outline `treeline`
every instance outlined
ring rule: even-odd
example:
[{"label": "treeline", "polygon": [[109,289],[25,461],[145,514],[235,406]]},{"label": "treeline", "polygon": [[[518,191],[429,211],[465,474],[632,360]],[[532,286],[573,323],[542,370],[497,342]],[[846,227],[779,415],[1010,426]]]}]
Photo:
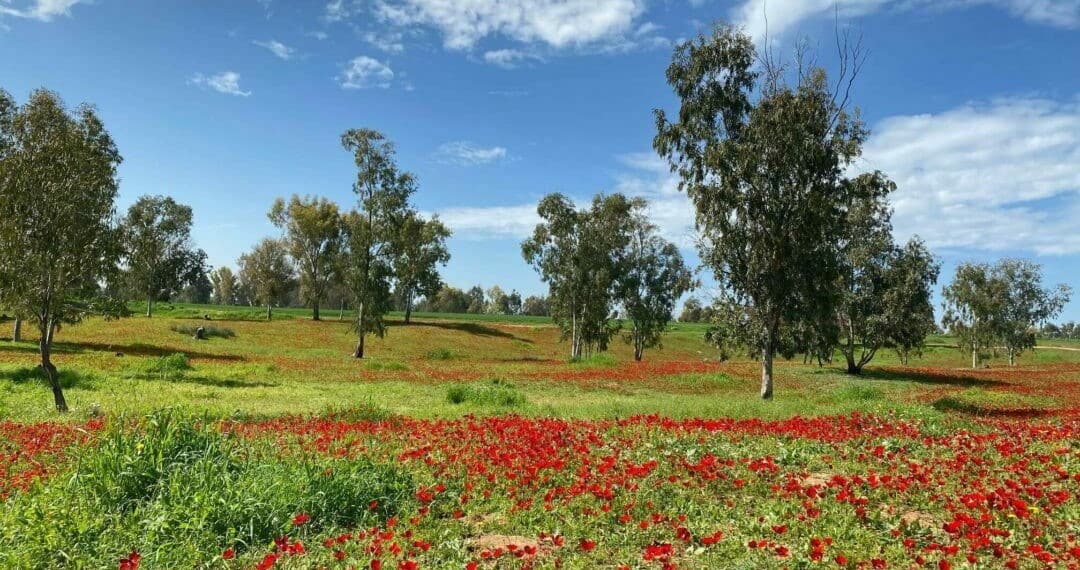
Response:
[{"label": "treeline", "polygon": [[[493,286],[485,291],[480,285],[473,286],[467,291],[444,284],[438,291],[421,299],[416,305],[416,310],[420,312],[472,314],[524,315],[529,316],[550,316],[550,310],[547,297],[534,295],[523,298],[515,289],[508,293],[498,286]],[[401,305],[399,310],[405,310],[405,306]]]},{"label": "treeline", "polygon": [[1060,324],[1048,323],[1042,326],[1039,332],[1041,337],[1055,339],[1080,339],[1080,324],[1071,321]]}]

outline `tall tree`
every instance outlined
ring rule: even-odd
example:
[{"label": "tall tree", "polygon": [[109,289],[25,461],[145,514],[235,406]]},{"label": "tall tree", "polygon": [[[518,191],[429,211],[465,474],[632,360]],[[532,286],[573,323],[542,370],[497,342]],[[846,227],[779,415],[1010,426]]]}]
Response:
[{"label": "tall tree", "polygon": [[168,299],[179,292],[185,284],[197,278],[200,271],[204,271],[205,255],[195,248],[191,243],[192,210],[189,206],[177,203],[173,198],[164,196],[142,196],[131,205],[121,222],[121,232],[126,268],[126,280],[132,292],[143,295],[147,302],[146,316],[151,318],[153,303],[158,300]]},{"label": "tall tree", "polygon": [[342,243],[341,220],[337,205],[329,200],[319,197],[300,197],[294,194],[287,203],[282,197],[275,201],[268,215],[273,224],[284,231],[284,241],[299,273],[299,292],[301,301],[313,308],[312,320],[320,321],[320,303],[324,300],[332,277],[335,258],[340,254]]},{"label": "tall tree", "polygon": [[750,37],[722,24],[709,35],[678,44],[665,76],[681,103],[677,114],[671,118],[662,109],[655,110],[657,131],[653,146],[680,177],[680,189],[687,192],[695,206],[703,261],[711,267],[724,296],[742,308],[735,312],[746,317],[746,342],[761,358],[761,396],[767,400],[773,396],[773,359],[780,346],[782,329],[803,322],[822,322],[833,314],[838,264],[836,245],[845,222],[842,208],[852,187],[843,177],[844,169],[859,155],[866,133],[860,120],[846,112],[847,89],[860,64],[858,53],[845,49],[843,72],[832,89],[822,69],[799,64],[794,85],[785,82],[792,75],[766,57],[757,69],[758,56]]},{"label": "tall tree", "polygon": [[999,328],[998,334],[1008,357],[1009,365],[1015,365],[1015,358],[1024,351],[1035,347],[1036,343],[1035,333],[1036,327],[1057,316],[1068,302],[1071,290],[1065,285],[1059,285],[1051,290],[1042,286],[1042,266],[1029,260],[1007,258],[999,261],[993,269],[994,276],[1003,283],[1005,294],[1001,307],[1002,312],[998,320]]},{"label": "tall tree", "polygon": [[469,310],[470,299],[464,291],[444,284],[435,294],[426,296],[422,306],[424,311],[443,313],[465,313]]},{"label": "tall tree", "polygon": [[281,240],[265,238],[254,246],[250,252],[242,255],[238,260],[240,280],[244,287],[250,290],[254,301],[266,305],[266,318],[269,322],[272,318],[272,308],[275,303],[280,303],[294,285],[293,265],[288,255],[288,248]]},{"label": "tall tree", "polygon": [[358,208],[345,217],[347,252],[343,269],[343,278],[357,313],[356,328],[359,338],[352,356],[363,359],[365,338],[369,333],[382,337],[385,333],[384,315],[392,308],[391,284],[394,276],[393,265],[398,229],[410,213],[409,200],[417,187],[413,174],[400,171],[395,162],[394,145],[380,133],[369,129],[351,129],[341,136],[343,148],[352,154],[358,173],[352,189],[358,196]]},{"label": "tall tree", "polygon": [[523,300],[521,313],[530,316],[550,316],[550,309],[548,299],[544,296],[530,295]]},{"label": "tall tree", "polygon": [[195,254],[193,269],[186,284],[179,293],[176,298],[182,302],[201,304],[209,303],[212,297],[213,291],[213,285],[209,277],[209,273],[211,269],[206,262],[206,255],[204,251],[198,250]]},{"label": "tall tree", "polygon": [[919,238],[913,237],[897,253],[886,276],[890,286],[885,294],[889,318],[889,343],[897,352],[903,365],[907,365],[911,354],[920,354],[926,338],[936,330],[935,317],[933,308],[932,289],[937,282],[940,271],[940,263]]},{"label": "tall tree", "polygon": [[414,302],[417,297],[435,295],[443,284],[438,271],[439,264],[445,266],[451,257],[445,242],[451,235],[451,231],[437,217],[427,220],[415,212],[408,212],[401,224],[395,242],[394,263],[393,261],[397,292],[403,304],[405,324],[409,324]]},{"label": "tall tree", "polygon": [[484,289],[479,285],[475,285],[466,292],[466,294],[468,301],[466,312],[472,314],[479,314],[485,312],[486,306],[487,306]]},{"label": "tall tree", "polygon": [[660,345],[661,335],[673,317],[674,307],[679,298],[693,287],[693,275],[684,263],[678,248],[658,235],[656,227],[640,217],[635,221],[625,258],[621,260],[624,267],[618,279],[618,300],[622,305],[631,324],[631,329],[625,338],[633,347],[635,360],[640,361],[646,348]]},{"label": "tall tree", "polygon": [[522,243],[523,257],[535,268],[549,287],[549,300],[553,318],[560,327],[564,338],[570,338],[570,357],[577,360],[593,350],[606,351],[609,340],[618,330],[618,322],[612,318],[613,299],[626,248],[629,244],[633,218],[645,205],[641,199],[629,199],[621,194],[595,196],[589,209],[578,210],[568,198],[558,193],[545,196],[538,205],[537,211],[543,222],[537,225],[532,237]]},{"label": "tall tree", "polygon": [[222,305],[231,305],[239,302],[237,278],[231,269],[225,265],[216,269],[210,273],[210,278],[213,288],[212,299],[215,304]]},{"label": "tall tree", "polygon": [[1001,326],[999,322],[1003,314],[1003,307],[1007,294],[1007,287],[1005,282],[995,277],[990,266],[984,263],[962,263],[957,268],[952,282],[943,289],[944,309],[943,324],[950,333],[958,338],[960,349],[971,352],[972,368],[977,368],[981,360],[993,351]]},{"label": "tall tree", "polygon": [[117,168],[122,159],[109,133],[93,108],[84,104],[70,113],[56,93],[36,89],[21,108],[8,93],[0,90],[0,303],[37,324],[40,361],[53,395],[56,410],[66,412],[68,407],[52,357],[53,334],[62,323],[74,323],[95,312],[113,316],[123,313],[123,304],[100,297],[99,283],[115,271],[120,252],[118,235],[113,223],[118,186]]}]

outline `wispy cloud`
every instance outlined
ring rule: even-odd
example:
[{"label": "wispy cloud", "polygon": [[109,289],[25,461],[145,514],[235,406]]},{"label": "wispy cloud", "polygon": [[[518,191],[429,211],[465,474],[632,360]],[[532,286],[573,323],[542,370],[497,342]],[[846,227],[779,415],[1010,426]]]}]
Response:
[{"label": "wispy cloud", "polygon": [[56,16],[70,16],[71,8],[80,3],[86,4],[86,0],[36,0],[20,4],[13,4],[5,0],[0,4],[0,15],[4,15],[38,20],[44,22],[52,21]]},{"label": "wispy cloud", "polygon": [[483,54],[483,60],[488,63],[507,69],[512,69],[517,67],[526,61],[532,60],[537,61],[542,61],[541,57],[533,54],[513,49],[501,49],[497,50],[488,51]]},{"label": "wispy cloud", "polygon": [[435,154],[439,161],[467,166],[486,164],[505,159],[508,155],[506,148],[500,146],[482,147],[468,141],[456,141],[443,144],[437,150]]},{"label": "wispy cloud", "polygon": [[201,74],[196,74],[190,78],[189,82],[204,88],[209,88],[221,93],[238,96],[246,97],[251,95],[251,91],[243,91],[239,86],[240,76],[238,73],[231,71],[226,71],[214,75],[208,76]]},{"label": "wispy cloud", "polygon": [[275,40],[271,40],[267,41],[255,41],[252,43],[269,51],[277,57],[283,60],[289,60],[294,56],[296,51],[295,49]]},{"label": "wispy cloud", "polygon": [[900,238],[917,233],[935,247],[963,250],[1004,251],[1027,251],[1039,254],[1080,253],[1080,234],[1075,223],[1080,215],[1080,96],[1066,102],[1034,98],[1010,98],[970,104],[936,114],[897,116],[880,121],[866,145],[859,170],[880,169],[896,181],[894,226]]},{"label": "wispy cloud", "polygon": [[382,88],[388,88],[394,78],[394,72],[389,66],[373,58],[366,56],[358,56],[349,62],[338,77],[339,84],[346,89],[362,89],[375,87]]},{"label": "wispy cloud", "polygon": [[360,36],[364,41],[383,52],[390,53],[400,53],[404,52],[405,48],[403,41],[403,34],[399,32],[382,30],[378,32],[372,31],[361,32]]},{"label": "wispy cloud", "polygon": [[524,89],[498,89],[494,90],[488,90],[487,95],[506,97],[521,97],[528,96],[530,92]]}]

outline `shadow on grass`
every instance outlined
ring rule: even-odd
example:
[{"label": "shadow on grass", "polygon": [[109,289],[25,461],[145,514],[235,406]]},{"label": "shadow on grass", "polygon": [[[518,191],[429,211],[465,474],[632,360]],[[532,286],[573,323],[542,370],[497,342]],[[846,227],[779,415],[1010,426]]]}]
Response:
[{"label": "shadow on grass", "polygon": [[851,378],[863,378],[875,380],[894,381],[903,381],[944,386],[969,387],[999,387],[1006,386],[1010,384],[1002,381],[975,377],[952,371],[933,371],[897,368],[864,368],[861,375]]},{"label": "shadow on grass", "polygon": [[415,321],[407,325],[411,327],[434,327],[449,330],[459,331],[478,336],[512,339],[529,344],[534,344],[531,339],[520,337],[499,329],[479,323],[469,322],[461,322]]},{"label": "shadow on grass", "polygon": [[226,379],[195,376],[183,376],[165,379],[164,381],[175,383],[191,383],[211,387],[230,388],[247,388],[270,387],[278,387],[277,383],[254,380]]},{"label": "shadow on grass", "polygon": [[[80,343],[70,342],[55,342],[53,348],[53,354],[78,354],[88,352],[105,352],[122,355],[162,357],[177,353],[184,353],[188,358],[234,362],[242,362],[247,360],[244,356],[229,354],[219,354],[150,345],[142,343],[124,344],[113,344],[84,342]],[[0,352],[16,352],[30,354],[38,354],[38,347],[36,343],[20,342],[21,343],[0,342]]]},{"label": "shadow on grass", "polygon": [[933,402],[932,407],[938,411],[947,412],[952,412],[987,418],[1020,419],[1032,419],[1043,418],[1055,414],[1053,410],[1030,407],[1008,408],[999,408],[983,406],[965,401],[951,396],[945,396]]}]

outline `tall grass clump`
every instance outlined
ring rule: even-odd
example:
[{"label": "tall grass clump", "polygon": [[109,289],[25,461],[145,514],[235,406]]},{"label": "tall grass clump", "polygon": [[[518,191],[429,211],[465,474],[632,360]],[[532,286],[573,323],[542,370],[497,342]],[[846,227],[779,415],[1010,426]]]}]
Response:
[{"label": "tall grass clump", "polygon": [[514,386],[501,380],[497,379],[486,383],[453,384],[447,388],[447,401],[453,404],[469,403],[473,404],[506,407],[517,407],[525,404],[525,396]]},{"label": "tall grass clump", "polygon": [[146,364],[140,369],[136,371],[134,375],[138,377],[150,378],[171,379],[181,378],[189,371],[193,369],[187,356],[182,353],[174,353],[174,354],[163,356]]},{"label": "tall grass clump", "polygon": [[426,358],[430,360],[450,360],[460,358],[461,354],[457,351],[449,348],[442,347],[430,351],[426,354]]},{"label": "tall grass clump", "polygon": [[316,529],[339,529],[380,524],[410,504],[415,485],[408,474],[397,467],[365,459],[296,458],[280,457],[269,442],[245,440],[222,432],[218,424],[167,409],[137,422],[116,421],[97,447],[79,451],[72,473],[60,474],[9,500],[0,516],[0,567],[54,568],[59,567],[115,567],[117,559],[135,549],[151,567],[203,567],[226,547],[239,551],[264,548],[272,539],[290,532],[292,518],[299,513],[307,513]]},{"label": "tall grass clump", "polygon": [[203,335],[207,338],[215,337],[228,339],[236,337],[235,331],[229,328],[212,325],[205,325],[171,324],[170,329],[171,331],[183,334],[187,336],[194,336],[199,328],[203,328]]}]

